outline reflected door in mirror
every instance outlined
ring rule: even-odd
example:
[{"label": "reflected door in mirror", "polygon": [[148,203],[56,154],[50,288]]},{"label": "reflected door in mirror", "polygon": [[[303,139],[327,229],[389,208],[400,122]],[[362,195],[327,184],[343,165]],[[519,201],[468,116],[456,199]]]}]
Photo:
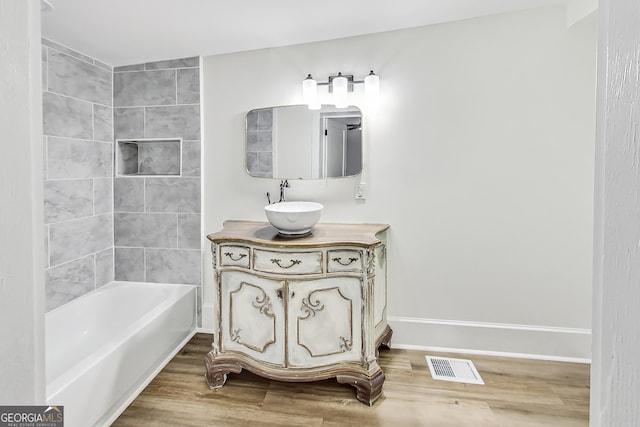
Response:
[{"label": "reflected door in mirror", "polygon": [[358,175],[362,169],[362,114],[356,106],[340,109],[324,104],[320,110],[309,110],[305,104],[293,106],[272,107],[252,110],[246,115],[246,169],[250,176],[283,179],[318,179],[353,176]]}]

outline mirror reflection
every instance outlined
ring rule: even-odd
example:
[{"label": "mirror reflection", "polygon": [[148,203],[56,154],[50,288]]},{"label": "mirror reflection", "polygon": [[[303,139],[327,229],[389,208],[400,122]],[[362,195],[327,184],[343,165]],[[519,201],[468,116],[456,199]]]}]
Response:
[{"label": "mirror reflection", "polygon": [[362,113],[357,107],[339,108],[329,105],[322,105],[319,110],[310,110],[305,104],[254,109],[246,114],[246,169],[250,176],[283,179],[320,179],[353,176],[359,174],[362,169]]}]

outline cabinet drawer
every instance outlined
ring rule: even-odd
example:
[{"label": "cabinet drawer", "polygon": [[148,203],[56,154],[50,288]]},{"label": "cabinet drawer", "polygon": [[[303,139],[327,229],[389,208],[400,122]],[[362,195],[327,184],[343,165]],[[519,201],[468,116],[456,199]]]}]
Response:
[{"label": "cabinet drawer", "polygon": [[327,268],[328,272],[363,272],[363,262],[362,251],[346,249],[344,250],[331,250],[327,251]]},{"label": "cabinet drawer", "polygon": [[227,245],[220,245],[219,248],[219,266],[238,266],[242,267],[249,268],[250,252],[250,248],[241,246]]},{"label": "cabinet drawer", "polygon": [[254,270],[273,273],[286,274],[321,274],[323,271],[322,264],[323,256],[322,251],[298,252],[283,252],[254,249]]}]

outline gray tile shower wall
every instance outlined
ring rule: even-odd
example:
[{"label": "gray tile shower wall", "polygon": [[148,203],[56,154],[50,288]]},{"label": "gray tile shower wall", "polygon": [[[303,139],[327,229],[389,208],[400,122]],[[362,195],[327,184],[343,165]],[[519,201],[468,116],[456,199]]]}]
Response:
[{"label": "gray tile shower wall", "polygon": [[87,56],[49,40],[42,39],[43,127],[45,149],[44,188],[46,269],[45,278],[47,312],[113,280],[113,105],[113,71],[110,67]]},{"label": "gray tile shower wall", "polygon": [[[200,177],[200,98],[199,57],[187,58],[114,68],[53,41],[42,39],[43,124],[45,152],[44,175],[46,307],[49,311],[114,280],[201,284]],[[114,177],[114,138],[126,139],[147,138],[180,138],[182,151],[178,168],[169,170],[176,177]],[[143,169],[152,172],[159,168],[167,171],[165,160],[156,154],[171,152],[146,147],[143,151],[146,162]]]},{"label": "gray tile shower wall", "polygon": [[[200,152],[200,81],[199,58],[195,57],[119,67],[114,68],[114,103],[113,126],[115,139],[165,138],[182,138],[182,155],[179,176],[165,177],[143,176],[115,177],[114,184],[115,279],[201,285]],[[162,165],[164,161],[153,157],[164,150],[146,150],[145,155],[149,165]]]}]

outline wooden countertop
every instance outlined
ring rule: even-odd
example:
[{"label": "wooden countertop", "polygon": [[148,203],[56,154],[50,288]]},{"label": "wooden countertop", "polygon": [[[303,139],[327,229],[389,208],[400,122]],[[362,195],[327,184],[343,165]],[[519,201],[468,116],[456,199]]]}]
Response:
[{"label": "wooden countertop", "polygon": [[302,237],[289,237],[280,235],[276,229],[267,222],[251,221],[226,220],[221,231],[208,235],[209,240],[213,242],[236,241],[283,247],[296,247],[342,245],[377,246],[383,242],[376,236],[390,227],[386,224],[365,224],[319,223],[313,227],[311,233]]}]

